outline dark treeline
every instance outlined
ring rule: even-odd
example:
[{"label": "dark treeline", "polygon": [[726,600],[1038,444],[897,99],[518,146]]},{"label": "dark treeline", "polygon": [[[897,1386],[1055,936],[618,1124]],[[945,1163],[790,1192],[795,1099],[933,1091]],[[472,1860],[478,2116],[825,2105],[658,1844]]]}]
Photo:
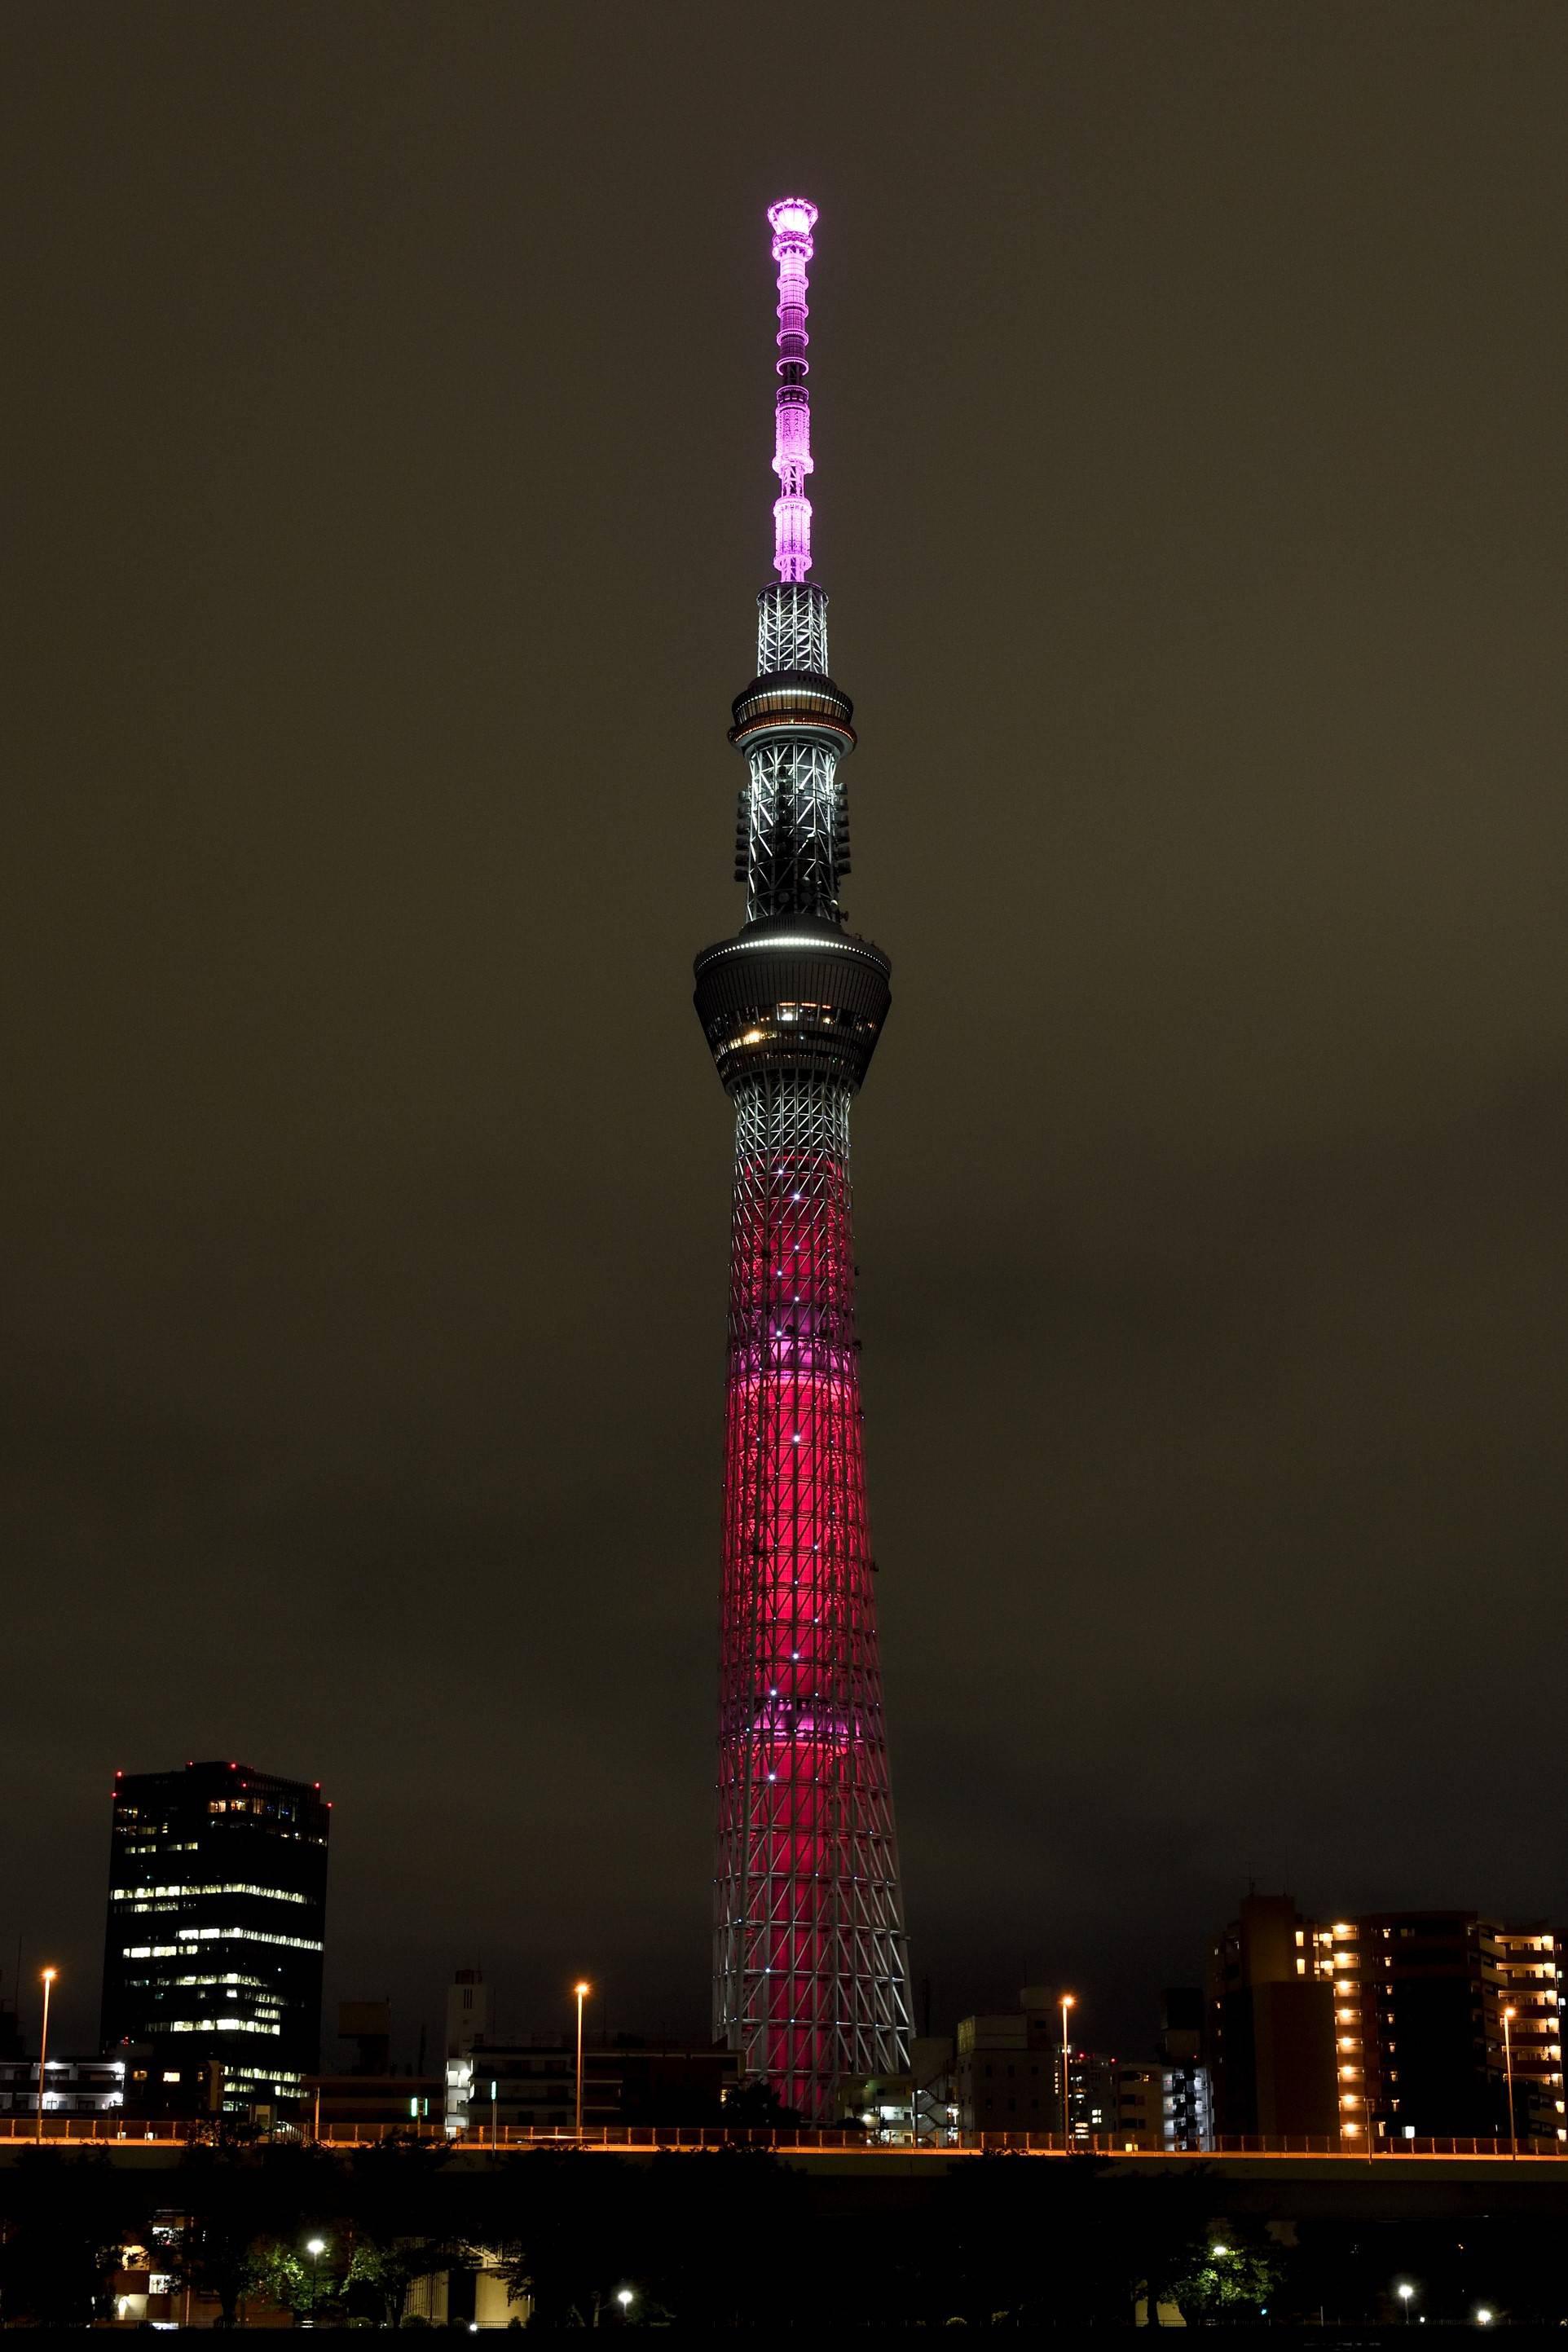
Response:
[{"label": "dark treeline", "polygon": [[1397,2315],[1396,2284],[1415,2283],[1425,2320],[1468,2322],[1485,2305],[1501,2320],[1558,2323],[1568,2315],[1568,2287],[1551,2217],[1412,2223],[1322,2221],[1269,2231],[1226,2209],[1237,2189],[1202,2169],[1151,2179],[1086,2159],[1062,2164],[1000,2155],[890,2179],[795,2169],[763,2147],[656,2155],[645,2163],[576,2150],[530,2151],[475,2168],[441,2148],[387,2142],[344,2158],[308,2146],[192,2149],[176,2168],[117,2167],[106,2153],[26,2150],[0,2173],[0,2322],[78,2326],[111,2315],[113,2276],[129,2244],[155,2248],[154,2266],[217,2305],[225,2325],[268,2306],[322,2324],[406,2325],[411,2288],[423,2277],[498,2263],[535,2327],[594,2326],[629,2285],[639,2322],[773,2329],[934,2325],[1076,2327],[1131,2325],[1147,2296],[1175,2305],[1188,2324],[1300,2320],[1371,2323]]}]

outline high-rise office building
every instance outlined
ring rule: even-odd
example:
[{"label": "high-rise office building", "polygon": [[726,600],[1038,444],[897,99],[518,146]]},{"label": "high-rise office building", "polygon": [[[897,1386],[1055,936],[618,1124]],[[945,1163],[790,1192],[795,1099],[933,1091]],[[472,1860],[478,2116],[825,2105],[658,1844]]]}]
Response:
[{"label": "high-rise office building", "polygon": [[318,2068],[330,1808],[318,1785],[283,1779],[239,1763],[198,1762],[174,1771],[115,1776],[102,2012],[103,2047],[126,2058],[126,2107],[178,2111],[218,2105],[230,2111],[298,2101],[302,2077]]},{"label": "high-rise office building", "polygon": [[830,2121],[839,2078],[902,2075],[909,2068],[908,1963],[886,1741],[863,1461],[849,1177],[849,1112],[888,1014],[890,969],[883,951],[848,929],[837,891],[850,861],[842,761],[855,745],[851,703],[828,674],[826,593],[806,578],[812,563],[806,276],[817,212],[807,201],[786,198],[768,213],[778,274],[774,579],[759,595],[757,676],[735,701],[730,740],[744,757],[735,873],[747,888],[743,928],[697,957],[696,1010],[736,1116],[722,1544],[719,1806],[714,1931],[714,2031],[752,2078],[767,2078],[788,2106]]}]

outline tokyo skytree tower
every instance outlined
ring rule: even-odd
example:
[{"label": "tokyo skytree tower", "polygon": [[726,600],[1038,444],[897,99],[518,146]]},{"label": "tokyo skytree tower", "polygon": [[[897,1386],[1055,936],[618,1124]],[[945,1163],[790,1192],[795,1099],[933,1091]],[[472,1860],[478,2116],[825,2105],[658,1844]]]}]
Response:
[{"label": "tokyo skytree tower", "polygon": [[887,1750],[865,1491],[849,1183],[849,1112],[889,1010],[889,962],[879,948],[847,930],[837,894],[850,860],[842,763],[855,745],[851,702],[828,675],[826,593],[812,582],[806,290],[816,208],[789,197],[769,210],[778,290],[775,578],[759,593],[757,676],[734,702],[730,740],[744,757],[734,870],[747,890],[742,929],[697,956],[695,1005],[736,1119],[726,1406],[713,2029],[788,2104],[816,2121],[831,2119],[839,2077],[905,2072],[909,2062],[908,1960]]}]

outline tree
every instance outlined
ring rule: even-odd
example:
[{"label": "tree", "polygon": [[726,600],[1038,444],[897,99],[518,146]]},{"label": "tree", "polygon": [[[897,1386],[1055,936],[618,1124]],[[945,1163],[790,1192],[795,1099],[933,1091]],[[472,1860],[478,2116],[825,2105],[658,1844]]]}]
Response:
[{"label": "tree", "polygon": [[79,2156],[42,2147],[26,2149],[0,2179],[0,2207],[5,2221],[4,2245],[0,2245],[0,2322],[8,2326],[22,2319],[42,2326],[84,2326],[110,2315],[110,2280],[128,2236],[140,2232],[147,2205],[141,2181],[116,2169],[104,2151]]},{"label": "tree", "polygon": [[720,2118],[726,2126],[751,2129],[787,2129],[800,2126],[805,2120],[801,2113],[784,2105],[773,2084],[764,2079],[753,2079],[739,2085],[724,2099]]},{"label": "tree", "polygon": [[927,2255],[917,2251],[906,2264],[926,2316],[979,2326],[1077,2327],[1131,2325],[1140,2300],[1156,2306],[1206,2253],[1209,2191],[1201,2171],[1154,2179],[1093,2157],[1048,2158],[1020,2153],[989,2153],[954,2162],[937,2187]]},{"label": "tree", "polygon": [[354,2241],[345,2279],[346,2304],[350,2314],[373,2317],[394,2328],[404,2323],[409,2289],[418,2279],[474,2264],[468,2231],[456,2229],[447,2209],[450,2180],[442,2178],[451,2152],[446,2145],[386,2139],[356,2152],[350,2168],[346,2202]]},{"label": "tree", "polygon": [[638,2277],[644,2239],[640,2231],[639,2169],[616,2157],[577,2149],[542,2148],[507,2158],[487,2185],[488,2217],[479,2236],[501,2256],[500,2267],[513,2298],[532,2298],[532,2324],[545,2328],[593,2325],[618,2286]]},{"label": "tree", "polygon": [[173,2273],[220,2305],[220,2326],[235,2327],[246,2297],[263,2292],[289,2310],[308,2310],[314,2291],[323,2303],[340,2285],[330,2266],[325,2276],[301,2249],[313,2233],[334,2242],[342,2202],[342,2179],[335,2159],[324,2150],[287,2143],[251,2148],[226,2140],[192,2146],[185,2153],[171,2188],[181,2220],[169,2261]]},{"label": "tree", "polygon": [[257,2251],[257,2284],[271,2301],[292,2314],[297,2321],[305,2315],[319,2325],[322,2311],[330,2311],[342,2294],[343,2281],[332,2269],[321,2275],[318,2261],[289,2242],[275,2240],[262,2244]]},{"label": "tree", "polygon": [[1063,2315],[1065,2297],[1079,2316],[1089,2282],[1083,2260],[1089,2188],[1101,2166],[1089,2158],[1056,2162],[1015,2152],[988,2152],[953,2163],[941,2181],[935,2220],[944,2256],[934,2283],[940,2316],[980,2326],[1050,2325]]},{"label": "tree", "polygon": [[1094,2316],[1119,2322],[1131,2319],[1140,2302],[1146,2303],[1150,2324],[1157,2324],[1157,2305],[1173,2299],[1176,2283],[1191,2273],[1205,2254],[1214,2233],[1208,2218],[1213,2196],[1203,2167],[1154,2177],[1112,2165],[1089,2201],[1085,2235],[1088,2268],[1096,2279]]},{"label": "tree", "polygon": [[709,2150],[661,2151],[640,2174],[620,2218],[622,2276],[640,2288],[646,2315],[665,2315],[679,2326],[715,2331],[762,2326],[778,2329],[835,2312],[847,2316],[827,2273],[837,2258],[843,2233],[811,2231],[807,2184],[799,2172],[768,2147],[731,2146]]},{"label": "tree", "polygon": [[241,2162],[232,2148],[199,2145],[185,2152],[174,2187],[182,2210],[178,2230],[170,2250],[170,2273],[200,2295],[218,2302],[222,2328],[237,2327],[241,2302],[263,2284],[264,2267],[258,2241],[259,2166]]},{"label": "tree", "polygon": [[1278,2243],[1255,2230],[1228,2222],[1215,2231],[1199,2256],[1169,2282],[1171,2294],[1188,2326],[1232,2323],[1257,2316],[1277,2297],[1285,2267]]}]

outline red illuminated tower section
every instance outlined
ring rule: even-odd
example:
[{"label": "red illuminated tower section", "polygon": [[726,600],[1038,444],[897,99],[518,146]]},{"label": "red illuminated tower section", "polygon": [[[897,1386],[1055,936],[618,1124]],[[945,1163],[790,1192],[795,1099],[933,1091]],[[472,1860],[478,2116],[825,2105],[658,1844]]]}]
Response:
[{"label": "red illuminated tower section", "polygon": [[736,1117],[726,1429],[714,1979],[715,2034],[812,2119],[830,2118],[840,2077],[903,2072],[909,2062],[908,1967],[878,1656],[874,1580],[866,1508],[849,1184],[849,1113],[889,1007],[889,963],[878,947],[847,930],[837,891],[849,861],[842,762],[855,745],[851,704],[827,674],[826,595],[805,577],[811,564],[805,294],[816,208],[792,198],[770,210],[779,291],[774,581],[759,596],[758,676],[735,702],[731,740],[745,757],[735,871],[748,890],[744,927],[697,958],[696,1007]]}]

